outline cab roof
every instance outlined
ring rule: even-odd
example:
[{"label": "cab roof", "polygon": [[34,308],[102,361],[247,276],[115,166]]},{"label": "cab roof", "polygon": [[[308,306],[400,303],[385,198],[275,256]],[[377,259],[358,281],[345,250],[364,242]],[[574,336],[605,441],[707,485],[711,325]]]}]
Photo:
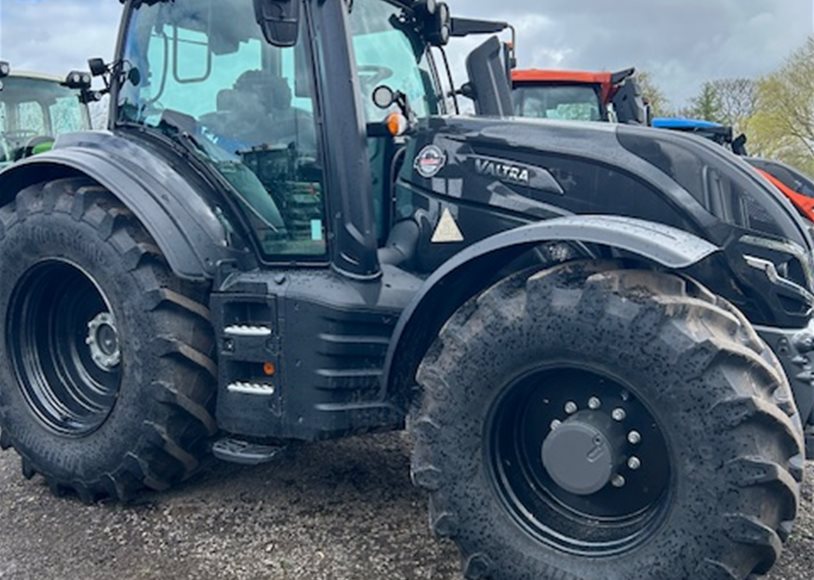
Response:
[{"label": "cab roof", "polygon": [[19,71],[13,70],[7,78],[22,78],[29,79],[40,80],[58,83],[61,83],[65,80],[56,76],[33,72],[27,71]]},{"label": "cab roof", "polygon": [[724,128],[721,124],[704,120],[683,118],[670,118],[663,117],[659,118],[654,118],[652,123],[653,127],[660,128],[678,130],[709,129]]},{"label": "cab roof", "polygon": [[579,84],[610,84],[612,81],[612,72],[598,72],[555,70],[529,69],[527,70],[516,70],[512,72],[512,80],[516,83],[556,83]]}]

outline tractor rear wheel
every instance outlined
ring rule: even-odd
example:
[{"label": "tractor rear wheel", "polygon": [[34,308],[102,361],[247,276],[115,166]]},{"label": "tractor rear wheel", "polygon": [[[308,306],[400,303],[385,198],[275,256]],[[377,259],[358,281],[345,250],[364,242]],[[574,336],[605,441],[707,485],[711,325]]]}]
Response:
[{"label": "tractor rear wheel", "polygon": [[107,496],[126,501],[144,488],[162,490],[190,476],[207,450],[216,425],[212,415],[215,391],[214,340],[206,305],[207,288],[182,282],[173,276],[157,247],[138,220],[107,191],[84,179],[62,179],[30,187],[20,192],[14,203],[0,209],[0,254],[3,258],[3,273],[0,282],[3,327],[0,340],[0,445],[13,448],[21,455],[23,476],[30,478],[39,472],[56,493],[74,492],[88,502]]},{"label": "tractor rear wheel", "polygon": [[802,438],[790,389],[773,355],[738,311],[691,281],[672,274],[626,269],[615,263],[578,262],[511,276],[462,307],[447,323],[417,374],[423,393],[407,422],[414,441],[412,472],[414,483],[430,491],[430,524],[437,535],[453,539],[461,549],[466,577],[516,580],[521,578],[696,579],[742,579],[767,572],[774,564],[796,517],[803,466]]}]

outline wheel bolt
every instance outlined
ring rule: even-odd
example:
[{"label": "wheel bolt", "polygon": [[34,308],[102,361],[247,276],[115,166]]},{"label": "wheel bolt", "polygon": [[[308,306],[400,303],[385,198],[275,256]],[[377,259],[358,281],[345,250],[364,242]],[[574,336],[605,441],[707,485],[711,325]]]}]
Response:
[{"label": "wheel bolt", "polygon": [[550,426],[550,429],[553,431],[560,427],[562,423],[561,422],[560,420],[553,420]]},{"label": "wheel bolt", "polygon": [[601,406],[601,402],[599,398],[595,397],[591,397],[588,402],[588,407],[592,410],[596,410],[600,408]]},{"label": "wheel bolt", "polygon": [[612,486],[616,488],[620,488],[625,486],[626,482],[625,478],[624,477],[620,475],[615,475],[617,476],[614,476],[611,482]]},{"label": "wheel bolt", "polygon": [[640,433],[636,431],[631,431],[628,435],[628,442],[633,445],[636,445],[640,443],[642,438],[641,437]]},{"label": "wheel bolt", "polygon": [[633,456],[631,457],[630,457],[628,461],[628,468],[634,471],[637,470],[641,467],[641,460],[637,457]]},{"label": "wheel bolt", "polygon": [[625,420],[627,416],[625,410],[621,408],[617,408],[612,411],[612,417],[614,421],[620,422]]},{"label": "wheel bolt", "polygon": [[575,402],[570,401],[565,404],[565,412],[569,414],[573,414],[577,412],[578,411],[578,407]]}]

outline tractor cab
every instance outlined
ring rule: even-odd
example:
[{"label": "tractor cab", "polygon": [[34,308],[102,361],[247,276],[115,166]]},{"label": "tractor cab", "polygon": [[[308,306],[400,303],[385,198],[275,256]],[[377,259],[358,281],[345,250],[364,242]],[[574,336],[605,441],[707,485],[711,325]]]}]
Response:
[{"label": "tractor cab", "polygon": [[85,86],[90,87],[90,74],[75,72],[63,79],[33,73],[13,72],[5,65],[8,72],[3,78],[0,93],[0,169],[30,156],[50,150],[56,137],[63,134],[91,130],[91,124],[87,101],[83,98]]},{"label": "tractor cab", "polygon": [[516,115],[524,117],[586,121],[606,121],[613,120],[625,124],[647,124],[649,112],[634,77],[636,69],[630,68],[616,73],[555,70],[516,70],[511,73]]}]

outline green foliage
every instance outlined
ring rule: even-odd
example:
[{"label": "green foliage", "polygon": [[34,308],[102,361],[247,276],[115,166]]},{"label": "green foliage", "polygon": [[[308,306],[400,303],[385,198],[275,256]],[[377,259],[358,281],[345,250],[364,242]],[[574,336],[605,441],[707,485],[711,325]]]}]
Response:
[{"label": "green foliage", "polygon": [[717,122],[734,128],[735,134],[746,133],[748,140],[748,148],[751,154],[780,160],[814,175],[814,36],[806,44],[791,55],[779,70],[761,79],[736,78],[712,80],[704,83],[697,96],[690,101],[690,105],[680,110],[676,114],[687,117]]},{"label": "green foliage", "polygon": [[636,76],[636,80],[642,92],[643,96],[651,106],[654,116],[668,116],[671,114],[669,101],[662,89],[656,84],[651,74],[645,71],[639,71]]},{"label": "green foliage", "polygon": [[703,84],[700,94],[692,100],[689,108],[682,112],[685,117],[720,123],[723,117],[722,108],[722,102],[715,85],[711,82],[707,82]]},{"label": "green foliage", "polygon": [[750,138],[751,148],[755,153],[789,163],[814,175],[814,36],[804,46],[792,54],[781,69],[760,80],[757,87],[757,107],[750,121]]}]

